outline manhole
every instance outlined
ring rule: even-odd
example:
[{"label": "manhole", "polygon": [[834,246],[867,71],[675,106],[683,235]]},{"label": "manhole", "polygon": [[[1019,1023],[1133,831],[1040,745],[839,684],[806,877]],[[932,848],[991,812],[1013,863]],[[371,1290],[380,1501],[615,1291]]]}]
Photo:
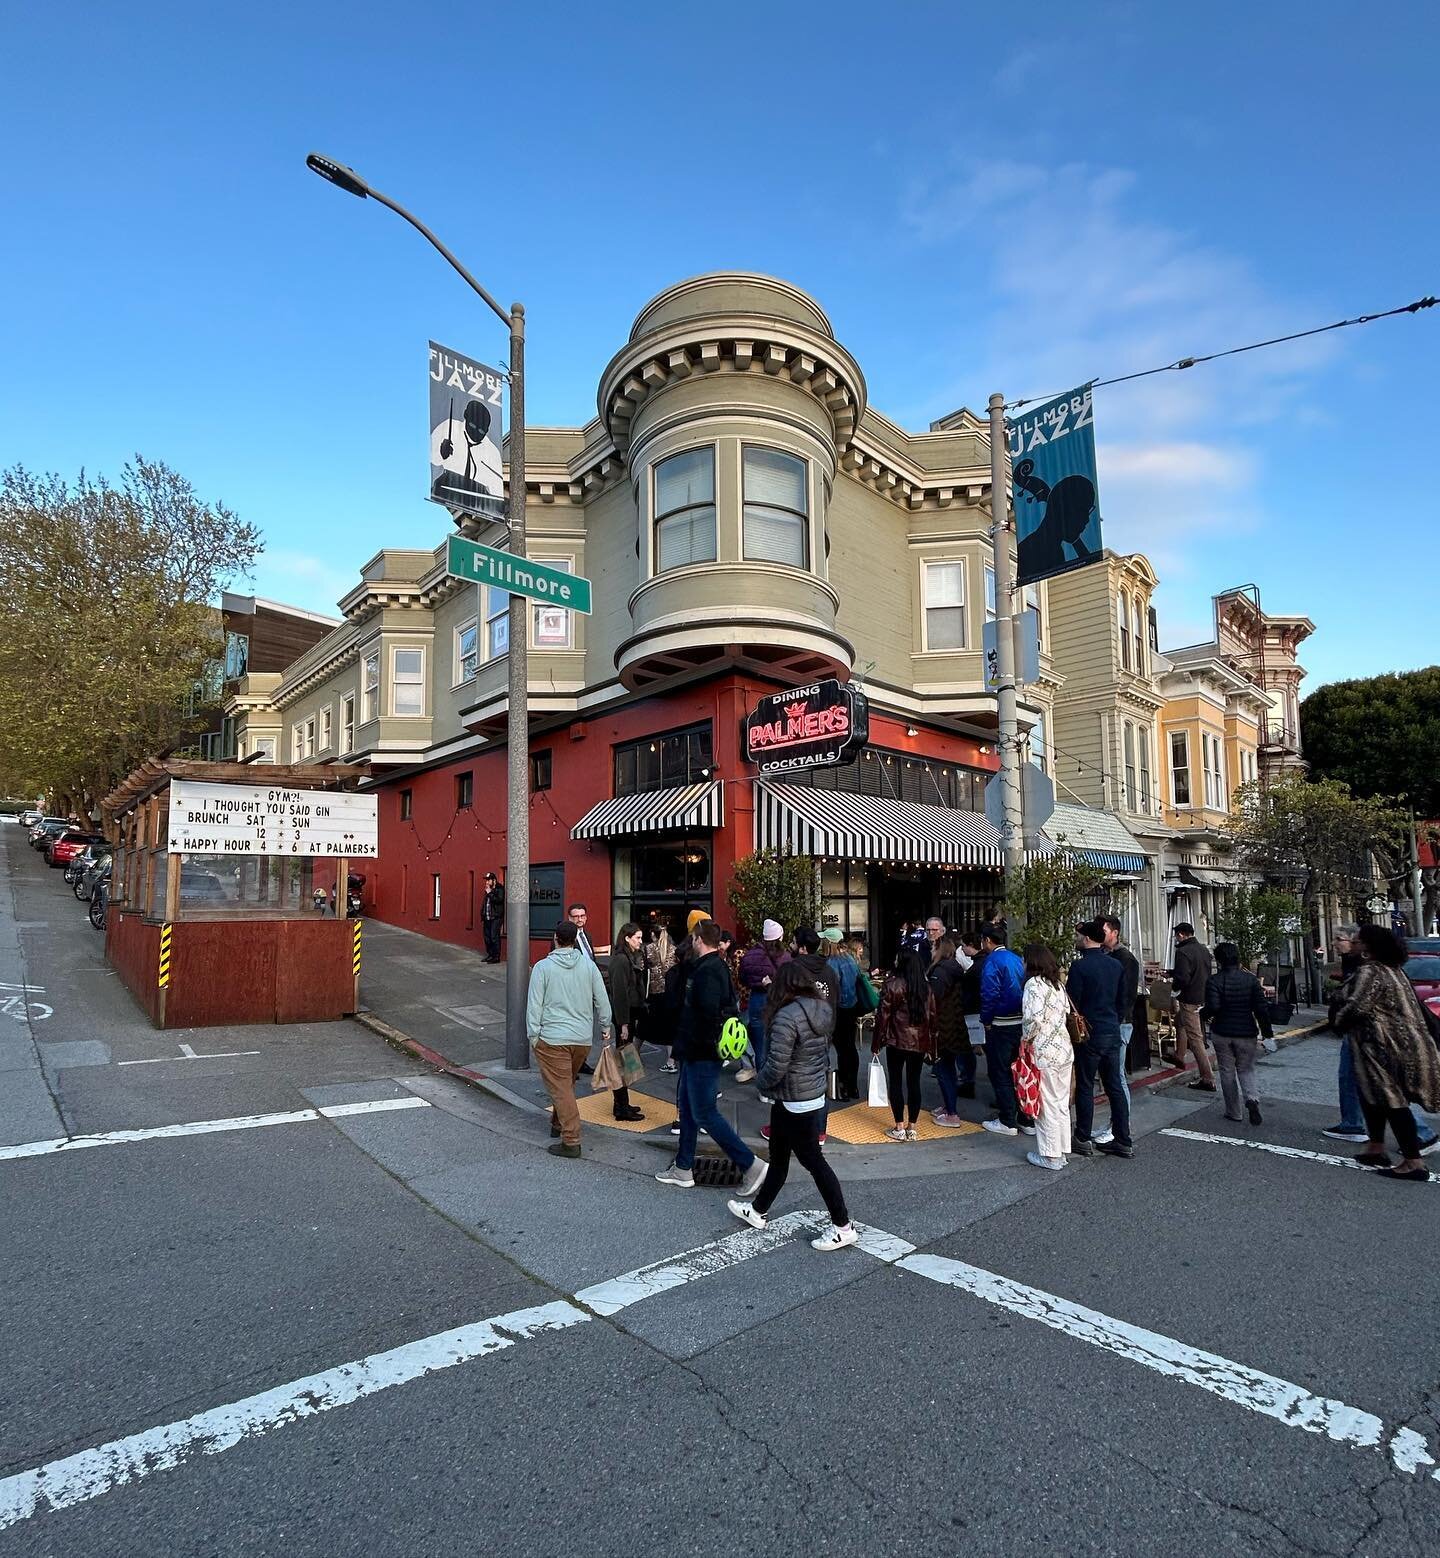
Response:
[{"label": "manhole", "polygon": [[697,1155],[693,1165],[695,1184],[714,1188],[739,1187],[744,1177],[744,1172],[728,1157],[713,1155]]}]

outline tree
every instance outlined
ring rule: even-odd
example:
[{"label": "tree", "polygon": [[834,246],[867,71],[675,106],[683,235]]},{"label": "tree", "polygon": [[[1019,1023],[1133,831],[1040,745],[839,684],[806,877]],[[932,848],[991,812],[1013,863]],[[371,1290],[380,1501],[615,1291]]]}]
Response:
[{"label": "tree", "polygon": [[728,891],[728,899],[740,922],[753,938],[758,938],[763,921],[767,918],[775,919],[789,934],[802,925],[818,926],[821,908],[815,860],[811,857],[788,854],[776,848],[765,848],[738,859]]},{"label": "tree", "polygon": [[1078,853],[1062,848],[1059,853],[1038,857],[1026,863],[1006,884],[1006,907],[1012,917],[1025,927],[1015,939],[1019,944],[1038,940],[1050,948],[1063,968],[1073,958],[1075,947],[1075,925],[1087,917],[1094,897],[1105,889],[1109,876]]},{"label": "tree", "polygon": [[1217,916],[1217,926],[1221,939],[1233,943],[1237,949],[1243,966],[1252,970],[1261,957],[1279,948],[1288,933],[1287,929],[1300,915],[1301,903],[1293,894],[1269,887],[1254,889],[1242,886],[1231,891]]},{"label": "tree", "polygon": [[234,577],[249,574],[262,547],[259,532],[222,504],[202,502],[188,481],[164,464],[137,457],[123,469],[118,487],[82,472],[73,485],[55,474],[36,476],[18,465],[0,473],[0,525],[7,543],[0,555],[0,791],[49,794],[53,800],[86,811],[140,761],[170,746],[197,724],[186,705],[224,649],[215,597]]},{"label": "tree", "polygon": [[1314,778],[1341,781],[1360,798],[1389,796],[1403,799],[1422,820],[1440,818],[1440,665],[1419,670],[1328,684],[1306,698],[1300,707],[1304,749]]}]

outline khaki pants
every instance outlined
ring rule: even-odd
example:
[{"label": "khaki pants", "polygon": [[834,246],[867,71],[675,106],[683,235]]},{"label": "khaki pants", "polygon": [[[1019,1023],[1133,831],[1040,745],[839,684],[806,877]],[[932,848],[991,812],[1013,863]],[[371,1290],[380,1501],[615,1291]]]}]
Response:
[{"label": "khaki pants", "polygon": [[581,1067],[586,1061],[590,1047],[588,1043],[555,1045],[541,1042],[535,1045],[533,1052],[545,1086],[554,1106],[555,1117],[560,1127],[562,1141],[568,1145],[579,1145],[581,1137],[581,1121],[574,1089]]},{"label": "khaki pants", "polygon": [[1213,1072],[1206,1048],[1200,1017],[1202,1007],[1181,1002],[1177,1004],[1176,1023],[1176,1045],[1175,1064],[1182,1068],[1186,1065],[1187,1049],[1194,1048],[1200,1080],[1213,1084],[1214,1079]]}]

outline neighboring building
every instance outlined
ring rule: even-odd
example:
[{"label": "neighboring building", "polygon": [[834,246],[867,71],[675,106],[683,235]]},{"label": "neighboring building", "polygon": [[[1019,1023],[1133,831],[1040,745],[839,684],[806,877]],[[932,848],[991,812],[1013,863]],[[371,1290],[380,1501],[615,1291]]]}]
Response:
[{"label": "neighboring building", "polygon": [[[532,951],[538,952],[568,900],[585,900],[596,922],[703,908],[728,919],[726,890],[736,858],[768,842],[821,856],[827,920],[870,933],[880,954],[898,920],[939,910],[952,924],[976,921],[1000,895],[999,838],[979,814],[994,758],[995,700],[984,684],[982,640],[992,553],[987,425],[963,409],[925,433],[907,433],[868,405],[864,377],[814,300],[781,280],[726,272],[684,281],[652,299],[599,379],[598,416],[584,427],[527,429],[527,518],[529,555],[594,581],[594,615],[537,606],[530,611]],[[458,943],[478,940],[478,882],[504,864],[507,595],[448,577],[439,509],[434,549],[381,551],[341,603],[346,619],[273,679],[252,673],[227,703],[242,751],[274,738],[291,759],[356,758],[379,770],[382,849],[367,890],[376,916]],[[764,778],[744,760],[740,722],[764,695],[829,679],[862,683],[870,703],[870,744],[844,765]],[[1042,751],[1055,677],[1047,642],[1040,686],[1022,690],[1021,719]],[[484,541],[498,529],[464,517],[459,528]],[[1031,600],[1047,616],[1044,587]]]},{"label": "neighboring building", "polygon": [[1266,719],[1259,748],[1259,765],[1268,773],[1307,768],[1303,757],[1299,713],[1299,685],[1307,673],[1297,659],[1299,646],[1316,631],[1313,621],[1303,616],[1276,616],[1261,610],[1259,588],[1250,585],[1215,596],[1216,643],[1225,659],[1271,695],[1274,707]]}]

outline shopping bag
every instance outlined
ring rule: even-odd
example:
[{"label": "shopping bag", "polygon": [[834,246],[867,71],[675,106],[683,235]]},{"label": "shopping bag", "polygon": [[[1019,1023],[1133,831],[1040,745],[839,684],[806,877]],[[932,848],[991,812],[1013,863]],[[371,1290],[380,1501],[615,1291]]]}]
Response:
[{"label": "shopping bag", "polygon": [[644,1079],[646,1073],[636,1045],[632,1042],[625,1042],[618,1047],[618,1057],[623,1079],[624,1085],[629,1086],[635,1085]]},{"label": "shopping bag", "polygon": [[1022,1041],[1018,1056],[1012,1064],[1012,1076],[1020,1111],[1032,1118],[1039,1118],[1041,1111],[1041,1075],[1034,1059],[1032,1042]]},{"label": "shopping bag", "polygon": [[870,1060],[868,1082],[868,1105],[872,1108],[889,1108],[888,1084],[885,1067],[877,1056]]},{"label": "shopping bag", "polygon": [[875,1012],[879,1004],[879,994],[868,974],[862,969],[857,972],[856,989],[856,1011],[861,1016]]},{"label": "shopping bag", "polygon": [[606,1042],[593,1068],[592,1087],[593,1092],[611,1091],[625,1085],[624,1079],[614,1045]]}]

